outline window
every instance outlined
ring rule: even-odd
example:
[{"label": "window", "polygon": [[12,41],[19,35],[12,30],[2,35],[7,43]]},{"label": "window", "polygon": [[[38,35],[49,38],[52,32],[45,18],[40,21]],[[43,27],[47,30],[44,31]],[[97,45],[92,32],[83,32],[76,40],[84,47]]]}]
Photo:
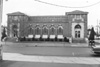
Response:
[{"label": "window", "polygon": [[55,33],[55,28],[53,26],[51,29],[51,35],[54,35]]},{"label": "window", "polygon": [[12,17],[14,16],[9,16],[8,18],[10,22],[12,22],[14,18]]},{"label": "window", "polygon": [[17,25],[13,25],[12,28],[13,35],[15,38],[18,34],[17,28],[18,29]]},{"label": "window", "polygon": [[19,20],[21,21],[25,20],[22,18],[25,16],[19,16]]},{"label": "window", "polygon": [[80,38],[80,31],[75,31],[75,38]]},{"label": "window", "polygon": [[33,34],[33,28],[29,28],[29,34]]},{"label": "window", "polygon": [[81,27],[78,23],[75,27],[75,29],[81,29]]},{"label": "window", "polygon": [[36,34],[40,34],[40,28],[37,28],[36,30]]},{"label": "window", "polygon": [[8,19],[12,19],[12,16],[8,16]]},{"label": "window", "polygon": [[55,34],[55,29],[54,25],[51,25],[50,30],[50,34],[53,35]]},{"label": "window", "polygon": [[18,28],[17,25],[13,25],[12,28],[13,29],[17,29]]},{"label": "window", "polygon": [[14,16],[14,20],[17,20],[15,21],[19,20],[19,17],[18,16]]},{"label": "window", "polygon": [[20,21],[19,16],[13,16],[13,20],[16,21]]},{"label": "window", "polygon": [[63,35],[63,27],[60,25],[59,24],[57,31],[58,35]]},{"label": "window", "polygon": [[39,25],[36,25],[35,29],[35,33],[36,35],[40,35],[41,34],[41,30]]},{"label": "window", "polygon": [[43,25],[42,34],[46,34],[47,35],[48,34],[48,30],[47,25]]}]

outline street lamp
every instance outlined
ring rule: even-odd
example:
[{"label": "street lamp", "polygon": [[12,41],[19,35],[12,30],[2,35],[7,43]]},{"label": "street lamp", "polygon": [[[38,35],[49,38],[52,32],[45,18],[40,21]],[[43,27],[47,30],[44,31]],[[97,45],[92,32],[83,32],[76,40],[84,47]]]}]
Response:
[{"label": "street lamp", "polygon": [[0,45],[1,43],[1,35],[2,37],[1,33],[1,29],[2,17],[3,5],[3,0],[0,0]]},{"label": "street lamp", "polygon": [[[1,32],[2,31],[1,28],[2,19],[3,11],[3,0],[0,0],[0,45],[1,43],[1,35],[2,37]],[[7,1],[9,0],[4,0]]]},{"label": "street lamp", "polygon": [[3,0],[0,0],[0,60],[2,60],[2,47],[1,36],[2,36],[1,33],[1,29],[2,17],[3,5]]},{"label": "street lamp", "polygon": [[[3,0],[0,0],[0,60],[2,60],[2,47],[1,36],[2,36],[1,33],[2,32],[1,27],[2,20],[3,10]],[[7,1],[9,0],[4,0]]]}]

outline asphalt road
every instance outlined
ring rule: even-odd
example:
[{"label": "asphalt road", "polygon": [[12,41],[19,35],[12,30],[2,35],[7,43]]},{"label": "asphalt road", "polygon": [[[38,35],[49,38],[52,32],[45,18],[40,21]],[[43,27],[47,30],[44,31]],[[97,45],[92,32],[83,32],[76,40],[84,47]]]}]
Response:
[{"label": "asphalt road", "polygon": [[[91,48],[87,47],[66,47],[68,46],[64,47],[37,47],[23,46],[25,47],[21,46],[14,46],[10,45],[12,46],[4,45],[3,48],[3,53],[16,53],[24,55],[35,56],[50,56],[65,57],[82,57],[91,58],[89,57],[93,58],[97,57],[99,58],[100,56],[96,55],[91,52]],[[70,63],[51,63],[39,62],[35,62],[21,61],[17,61],[5,60],[1,62],[0,65],[1,65],[0,67],[100,67],[100,65],[96,64],[78,64],[74,63],[76,64]]]},{"label": "asphalt road", "polygon": [[62,64],[58,63],[60,64],[52,63],[41,63],[33,62],[35,63],[31,62],[22,62],[18,61],[20,62],[12,61],[5,61],[3,62],[2,62],[0,67],[100,67],[100,65],[89,65],[85,64],[87,65],[83,64]]},{"label": "asphalt road", "polygon": [[24,47],[12,46],[4,46],[3,48],[3,52],[14,53],[18,53],[28,55],[37,55],[50,56],[75,56],[88,57],[92,57],[93,55],[92,51],[91,53],[91,48],[86,48],[82,47],[84,48],[80,47],[81,48],[77,47],[26,47],[28,46]]}]

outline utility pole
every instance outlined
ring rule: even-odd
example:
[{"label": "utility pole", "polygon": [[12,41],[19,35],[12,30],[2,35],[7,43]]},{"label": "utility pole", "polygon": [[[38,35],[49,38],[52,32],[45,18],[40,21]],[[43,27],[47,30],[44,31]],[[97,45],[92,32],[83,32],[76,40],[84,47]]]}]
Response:
[{"label": "utility pole", "polygon": [[100,32],[100,19],[99,21],[99,34]]},{"label": "utility pole", "polygon": [[97,20],[97,36],[98,34],[98,18]]},{"label": "utility pole", "polygon": [[0,0],[0,62],[2,59],[2,47],[1,36],[2,36],[1,33],[2,32],[1,29],[2,18],[3,6],[3,0]]},{"label": "utility pole", "polygon": [[2,20],[3,8],[3,0],[0,0],[0,45],[1,43],[1,35],[2,37],[1,32],[1,26]]}]

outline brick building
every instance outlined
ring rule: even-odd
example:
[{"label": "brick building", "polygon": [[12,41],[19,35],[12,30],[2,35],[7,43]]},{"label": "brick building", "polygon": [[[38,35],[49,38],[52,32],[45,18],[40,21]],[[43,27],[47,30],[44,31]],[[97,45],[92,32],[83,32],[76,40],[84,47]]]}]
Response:
[{"label": "brick building", "polygon": [[62,39],[67,38],[71,40],[69,41],[76,42],[85,42],[85,38],[87,37],[87,16],[88,12],[78,11],[80,10],[76,10],[71,12],[66,12],[65,15],[57,16],[29,16],[25,14],[20,12],[16,12],[7,14],[8,18],[7,24],[8,32],[8,36],[11,37],[16,37],[16,36],[20,38],[24,38],[22,37],[28,38],[41,39],[39,38],[45,39],[50,38],[48,39],[53,39],[57,38],[58,39]]}]

